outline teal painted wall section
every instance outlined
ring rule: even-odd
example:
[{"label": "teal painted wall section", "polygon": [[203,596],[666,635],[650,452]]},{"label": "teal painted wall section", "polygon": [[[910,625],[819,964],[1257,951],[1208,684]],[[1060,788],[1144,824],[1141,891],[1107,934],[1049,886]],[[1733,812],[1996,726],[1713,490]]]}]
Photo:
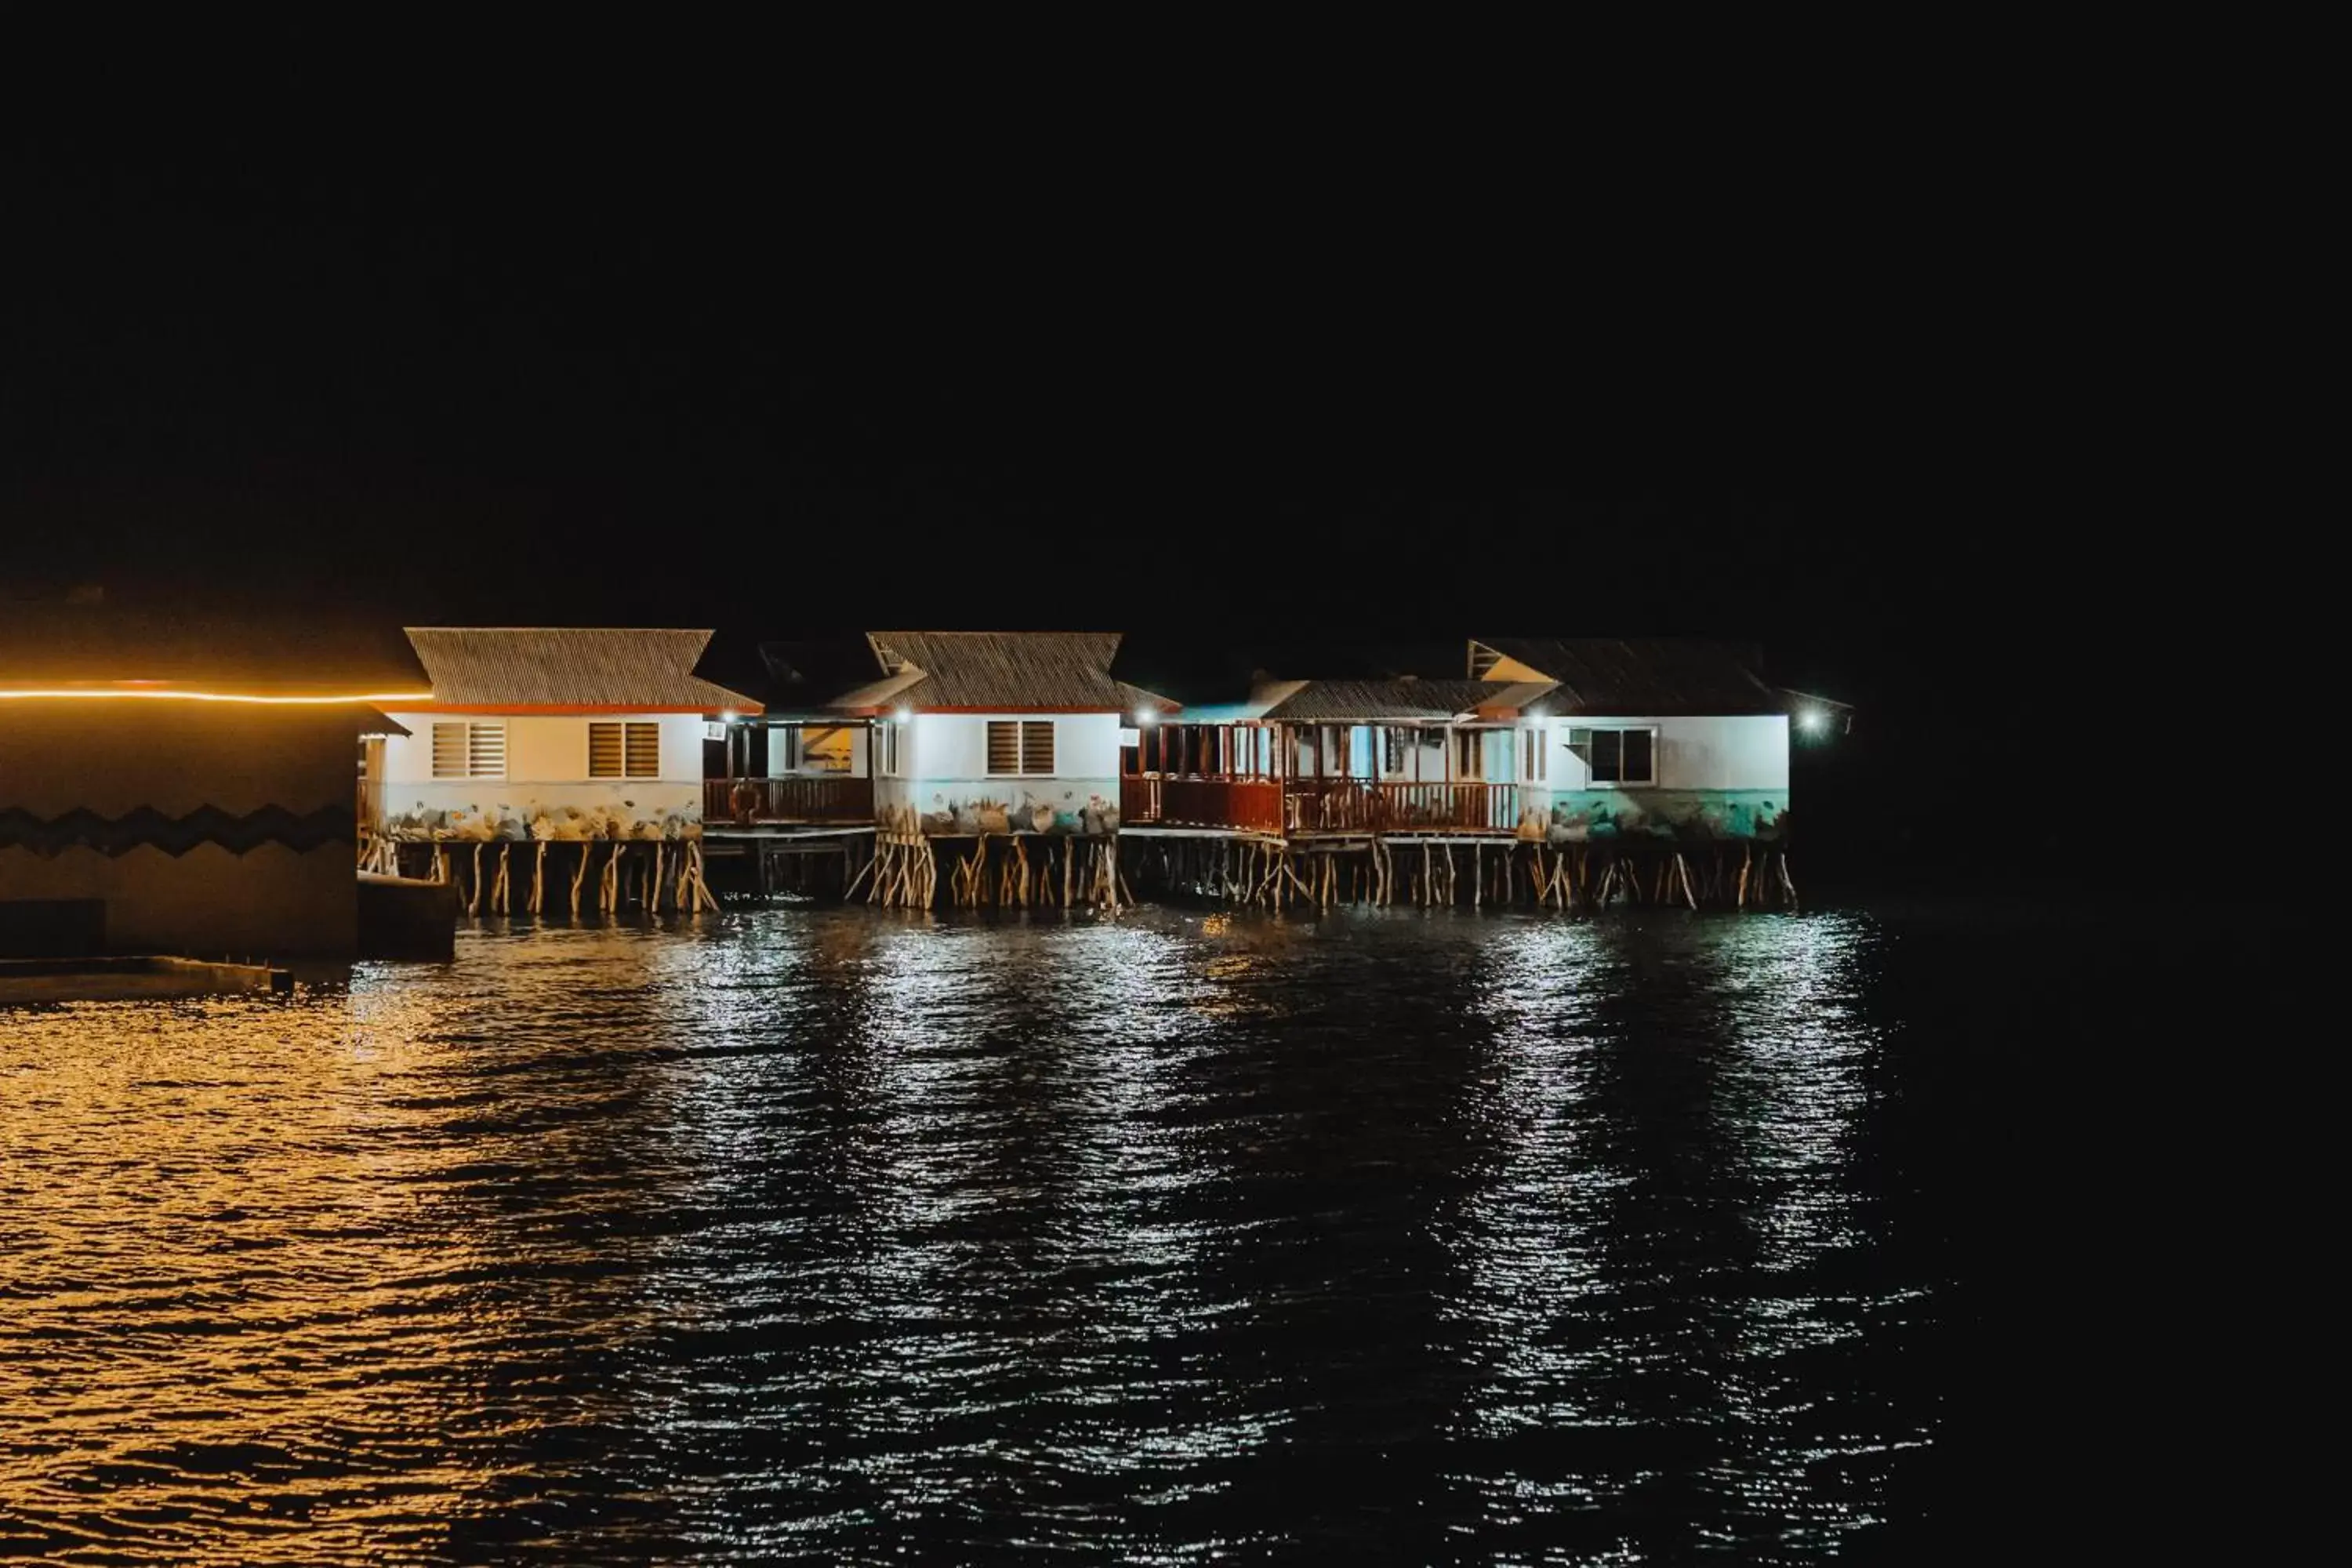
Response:
[{"label": "teal painted wall section", "polygon": [[1783,835],[1790,794],[1785,790],[1681,790],[1647,788],[1623,789],[1551,790],[1548,814],[1531,806],[1522,816],[1521,837],[1533,838],[1539,825],[1544,837],[1555,843],[1595,842],[1633,836],[1690,839],[1776,839]]}]

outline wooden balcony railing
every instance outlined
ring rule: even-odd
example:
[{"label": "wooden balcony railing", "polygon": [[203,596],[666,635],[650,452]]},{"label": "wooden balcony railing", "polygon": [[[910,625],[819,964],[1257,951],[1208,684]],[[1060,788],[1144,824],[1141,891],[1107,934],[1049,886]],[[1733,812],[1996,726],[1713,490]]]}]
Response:
[{"label": "wooden balcony railing", "polygon": [[1171,823],[1223,826],[1275,834],[1282,832],[1282,785],[1273,780],[1223,780],[1171,778],[1163,782],[1163,820]]},{"label": "wooden balcony railing", "polygon": [[1375,783],[1360,780],[1229,780],[1133,774],[1121,779],[1122,824],[1224,827],[1277,834],[1287,832],[1514,832],[1519,816],[1519,786],[1507,783]]},{"label": "wooden balcony railing", "polygon": [[1282,831],[1282,787],[1278,781],[1131,775],[1121,780],[1121,816],[1123,824],[1221,827],[1278,834]]},{"label": "wooden balcony railing", "polygon": [[1291,832],[1513,832],[1518,818],[1517,785],[1475,782],[1377,784],[1360,780],[1292,781],[1285,786],[1286,827]]},{"label": "wooden balcony railing", "polygon": [[704,816],[705,823],[770,824],[866,824],[875,821],[874,787],[871,778],[836,776],[705,780]]}]

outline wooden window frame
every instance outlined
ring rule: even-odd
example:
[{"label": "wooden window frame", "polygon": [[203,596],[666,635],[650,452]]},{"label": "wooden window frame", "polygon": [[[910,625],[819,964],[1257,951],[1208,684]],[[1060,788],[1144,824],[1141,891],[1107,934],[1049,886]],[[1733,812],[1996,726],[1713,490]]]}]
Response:
[{"label": "wooden window frame", "polygon": [[[983,763],[988,778],[1053,777],[1058,759],[1058,730],[1052,720],[987,720],[983,741]],[[1014,766],[1010,770],[1000,769],[996,763],[996,736],[1001,726],[1011,728]],[[1033,754],[1033,743],[1039,731],[1044,731],[1044,750],[1045,753],[1042,766],[1036,765]]]},{"label": "wooden window frame", "polygon": [[[436,721],[427,737],[429,775],[435,782],[454,782],[470,780],[505,780],[508,775],[508,728],[504,721]],[[462,731],[463,771],[444,772],[441,763],[441,733],[452,730]],[[497,735],[497,762],[495,772],[482,765],[483,738],[490,734]]]},{"label": "wooden window frame", "polygon": [[[658,721],[591,721],[586,729],[586,777],[593,782],[623,782],[661,778],[661,731]],[[596,753],[598,731],[617,731],[620,766],[618,772],[598,772]],[[642,770],[638,767],[635,743],[640,737],[650,734],[651,765]]]}]

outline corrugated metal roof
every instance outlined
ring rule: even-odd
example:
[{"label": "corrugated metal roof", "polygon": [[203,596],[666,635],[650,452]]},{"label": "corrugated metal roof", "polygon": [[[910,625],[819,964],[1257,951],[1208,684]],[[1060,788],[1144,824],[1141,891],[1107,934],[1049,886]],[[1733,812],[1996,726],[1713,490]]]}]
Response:
[{"label": "corrugated metal roof", "polygon": [[425,667],[437,704],[469,707],[607,706],[686,710],[760,710],[758,701],[691,673],[712,635],[709,630],[625,628],[409,627],[406,632]]},{"label": "corrugated metal roof", "polygon": [[1109,670],[1121,639],[1118,633],[878,631],[867,633],[878,666],[898,672],[835,698],[828,706],[839,709],[872,708],[896,702],[921,710],[960,710],[1008,711],[1028,710],[1126,711],[1143,704],[1166,706],[1162,698],[1114,679]]},{"label": "corrugated metal roof", "polygon": [[1335,722],[1440,721],[1470,711],[1497,689],[1492,683],[1462,679],[1310,680],[1296,683],[1296,689],[1267,706],[1264,717],[1277,721]]},{"label": "corrugated metal roof", "polygon": [[1698,639],[1481,637],[1473,639],[1560,684],[1546,703],[1553,711],[1617,716],[1719,716],[1783,712],[1788,703],[1753,668],[1751,651],[1742,646]]}]

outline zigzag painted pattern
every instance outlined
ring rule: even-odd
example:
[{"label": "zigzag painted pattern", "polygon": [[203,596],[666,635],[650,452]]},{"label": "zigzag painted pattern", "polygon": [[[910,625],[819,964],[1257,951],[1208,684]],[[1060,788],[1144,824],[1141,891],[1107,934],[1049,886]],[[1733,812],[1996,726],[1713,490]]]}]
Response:
[{"label": "zigzag painted pattern", "polygon": [[355,815],[352,807],[329,805],[303,815],[272,805],[238,816],[207,805],[175,818],[144,805],[110,819],[84,807],[45,820],[20,807],[0,807],[0,849],[22,848],[45,858],[72,847],[90,848],[114,858],[143,846],[177,857],[209,842],[241,856],[263,845],[274,843],[299,852],[355,839]]}]

